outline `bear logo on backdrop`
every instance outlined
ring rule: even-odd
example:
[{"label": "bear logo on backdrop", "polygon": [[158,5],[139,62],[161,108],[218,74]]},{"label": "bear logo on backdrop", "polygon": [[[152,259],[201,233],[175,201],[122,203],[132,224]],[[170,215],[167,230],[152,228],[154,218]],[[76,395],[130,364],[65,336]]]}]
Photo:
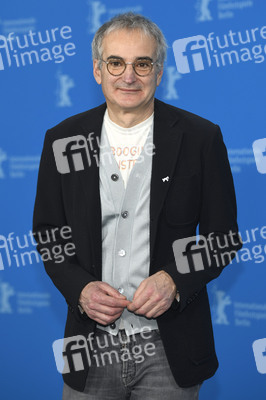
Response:
[{"label": "bear logo on backdrop", "polygon": [[69,92],[71,88],[75,87],[75,83],[73,79],[69,75],[64,73],[63,74],[61,70],[58,70],[56,74],[57,83],[56,96],[56,106],[59,107],[70,107],[72,106],[72,102],[70,97]]},{"label": "bear logo on backdrop", "polygon": [[231,299],[229,295],[227,295],[225,291],[219,290],[218,291],[217,286],[214,286],[213,289],[214,300],[213,309],[213,321],[215,324],[222,325],[229,325],[229,323],[227,315],[225,310],[227,306],[231,305],[232,303]]},{"label": "bear logo on backdrop", "polygon": [[90,8],[90,11],[88,19],[89,24],[89,28],[88,30],[90,34],[94,34],[102,24],[101,20],[101,16],[106,13],[107,10],[105,5],[100,1],[89,1],[87,2]]},{"label": "bear logo on backdrop", "polygon": [[231,19],[237,16],[245,10],[247,13],[254,5],[254,0],[214,0],[216,1],[210,0],[196,0],[195,7],[196,11],[195,16],[196,22],[204,23],[208,23],[213,20],[217,18],[221,20],[227,19]]},{"label": "bear logo on backdrop", "polygon": [[3,162],[7,160],[7,155],[0,147],[0,178],[4,178],[5,176],[3,166],[2,167]]},{"label": "bear logo on backdrop", "polygon": [[51,294],[46,292],[33,291],[29,292],[25,292],[17,291],[11,284],[0,279],[0,314],[31,314],[35,312],[41,313],[41,311],[51,307]]},{"label": "bear logo on backdrop", "polygon": [[211,295],[211,308],[213,319],[213,323],[216,325],[232,327],[232,325],[239,326],[249,328],[254,324],[259,324],[266,319],[266,304],[257,302],[249,302],[240,300],[233,299],[226,291],[219,288],[216,283],[211,285],[209,292]]},{"label": "bear logo on backdrop", "polygon": [[40,156],[31,155],[15,156],[10,155],[0,147],[0,179],[11,178],[24,178],[30,173],[38,171]]},{"label": "bear logo on backdrop", "polygon": [[198,0],[196,4],[197,14],[196,20],[201,22],[213,20],[209,7],[209,3],[213,0]]},{"label": "bear logo on backdrop", "polygon": [[165,69],[164,73],[163,90],[163,96],[165,100],[175,100],[179,99],[179,96],[176,87],[176,82],[182,78],[181,74],[177,71],[175,66],[167,66]]},{"label": "bear logo on backdrop", "polygon": [[87,4],[89,8],[89,11],[87,19],[88,27],[88,34],[94,34],[103,23],[114,16],[123,13],[131,11],[137,13],[142,13],[143,7],[140,5],[115,8],[110,8],[106,6],[106,4],[101,1],[97,0],[98,1],[87,0]]},{"label": "bear logo on backdrop", "polygon": [[12,286],[8,283],[0,280],[0,313],[5,313],[10,314],[13,312],[12,309],[10,302],[10,298],[15,295],[15,292]]}]

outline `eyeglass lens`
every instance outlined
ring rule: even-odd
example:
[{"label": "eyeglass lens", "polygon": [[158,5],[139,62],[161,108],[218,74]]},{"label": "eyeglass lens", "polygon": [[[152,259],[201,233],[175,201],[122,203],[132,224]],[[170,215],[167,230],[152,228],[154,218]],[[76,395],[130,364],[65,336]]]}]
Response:
[{"label": "eyeglass lens", "polygon": [[[136,73],[142,76],[148,75],[151,71],[153,66],[152,61],[148,59],[141,59],[139,60],[138,60],[133,63],[133,67]],[[109,72],[114,75],[118,75],[122,74],[125,70],[126,68],[126,64],[124,60],[122,59],[111,58],[108,61],[107,67]]]}]

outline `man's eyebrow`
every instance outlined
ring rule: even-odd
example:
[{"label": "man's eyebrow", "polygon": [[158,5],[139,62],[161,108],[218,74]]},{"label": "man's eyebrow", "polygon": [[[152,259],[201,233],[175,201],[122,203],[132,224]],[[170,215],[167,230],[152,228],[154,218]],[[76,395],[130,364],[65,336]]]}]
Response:
[{"label": "man's eyebrow", "polygon": [[147,56],[143,57],[137,57],[136,60],[148,60],[152,61],[152,58],[151,58]]},{"label": "man's eyebrow", "polygon": [[[148,56],[143,56],[141,57],[136,57],[135,60],[148,60],[152,61],[153,59]],[[107,57],[107,60],[114,58],[116,59],[125,60],[121,57],[116,55],[111,55]]]},{"label": "man's eyebrow", "polygon": [[119,59],[123,60],[123,58],[119,56],[113,55],[109,55],[111,56],[107,57],[107,61],[108,60],[112,58]]}]

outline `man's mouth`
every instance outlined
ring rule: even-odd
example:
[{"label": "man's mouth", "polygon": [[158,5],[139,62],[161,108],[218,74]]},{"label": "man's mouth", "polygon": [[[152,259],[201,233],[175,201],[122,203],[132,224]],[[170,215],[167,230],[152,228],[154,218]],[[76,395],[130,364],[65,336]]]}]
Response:
[{"label": "man's mouth", "polygon": [[140,91],[140,89],[138,88],[134,89],[130,88],[117,88],[120,90],[124,92],[129,92],[134,93]]}]

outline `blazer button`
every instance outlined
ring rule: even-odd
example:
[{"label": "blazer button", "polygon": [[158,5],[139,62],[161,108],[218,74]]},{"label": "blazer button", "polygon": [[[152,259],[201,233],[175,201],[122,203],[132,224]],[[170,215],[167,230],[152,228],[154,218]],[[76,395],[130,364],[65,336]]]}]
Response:
[{"label": "blazer button", "polygon": [[115,323],[111,323],[113,324],[110,324],[111,329],[115,329],[116,328],[116,324]]},{"label": "blazer button", "polygon": [[113,181],[117,181],[119,178],[119,177],[117,174],[113,174],[112,173],[111,178]]},{"label": "blazer button", "polygon": [[122,212],[121,214],[124,219],[128,217],[129,212],[127,211]]}]

